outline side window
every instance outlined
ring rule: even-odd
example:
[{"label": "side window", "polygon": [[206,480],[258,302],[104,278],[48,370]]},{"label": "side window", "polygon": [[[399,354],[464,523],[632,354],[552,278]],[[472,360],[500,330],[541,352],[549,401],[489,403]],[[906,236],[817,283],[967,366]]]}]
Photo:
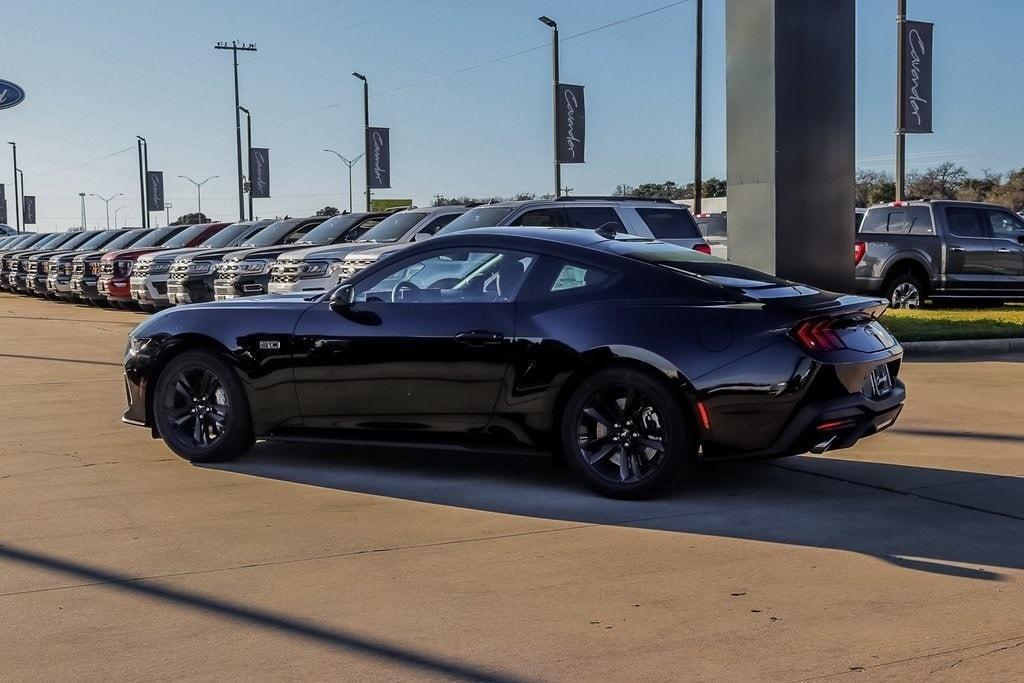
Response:
[{"label": "side window", "polygon": [[596,229],[610,224],[616,233],[627,233],[626,229],[616,211],[610,207],[566,207],[565,212],[567,219],[567,227],[591,229]]},{"label": "side window", "polygon": [[346,234],[345,238],[345,242],[350,242],[358,240],[359,238],[371,228],[378,224],[384,218],[371,218],[360,223]]},{"label": "side window", "polygon": [[551,227],[566,227],[566,220],[560,208],[553,207],[551,208],[539,209],[528,211],[512,221],[511,225],[518,226]]},{"label": "side window", "polygon": [[902,211],[894,211],[889,213],[887,229],[888,233],[893,234],[907,234],[909,230],[907,225],[905,223],[905,213]]},{"label": "side window", "polygon": [[469,248],[453,248],[435,252],[410,260],[401,261],[356,284],[355,301],[403,304],[501,303],[512,301],[519,290],[536,259],[533,255],[512,251]]},{"label": "side window", "polygon": [[1024,236],[1024,223],[1017,217],[1008,212],[993,210],[986,210],[988,221],[991,227],[993,237],[1005,239],[1015,239]]},{"label": "side window", "polygon": [[427,223],[423,228],[418,231],[417,235],[427,235],[432,236],[455,219],[460,214],[449,214],[437,217]]},{"label": "side window", "polygon": [[865,215],[861,224],[860,231],[861,234],[885,234],[888,230],[888,210],[884,209],[869,209]]},{"label": "side window", "polygon": [[925,207],[910,207],[907,211],[907,216],[909,224],[909,234],[914,235],[935,235],[934,228],[931,217],[931,213],[929,209]]},{"label": "side window", "polygon": [[598,285],[608,278],[608,273],[574,264],[564,264],[557,273],[549,289],[550,293]]},{"label": "side window", "polygon": [[687,210],[680,208],[637,208],[636,212],[652,232],[653,236],[658,239],[696,239],[702,236],[692,216]]},{"label": "side window", "polygon": [[988,237],[988,233],[981,220],[981,212],[973,208],[957,207],[950,207],[945,210],[950,233],[955,236],[969,238],[981,238]]}]

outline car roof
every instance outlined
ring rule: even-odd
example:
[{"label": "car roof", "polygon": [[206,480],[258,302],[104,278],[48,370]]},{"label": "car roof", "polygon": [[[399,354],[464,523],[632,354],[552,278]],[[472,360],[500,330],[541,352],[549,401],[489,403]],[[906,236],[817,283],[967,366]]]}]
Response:
[{"label": "car roof", "polygon": [[594,230],[578,228],[542,227],[528,227],[524,226],[511,229],[503,227],[476,228],[435,237],[425,242],[440,246],[449,241],[460,240],[490,242],[542,242],[548,244],[594,249],[611,254],[619,254],[626,245],[663,243],[655,239],[618,233],[613,236],[602,234]]},{"label": "car roof", "polygon": [[512,208],[527,206],[570,206],[577,203],[582,204],[634,205],[647,206],[654,205],[666,208],[674,208],[685,211],[689,211],[689,207],[675,203],[667,198],[655,198],[624,196],[620,197],[606,196],[595,196],[574,195],[555,198],[519,200],[509,200],[479,205],[471,208],[505,207]]}]

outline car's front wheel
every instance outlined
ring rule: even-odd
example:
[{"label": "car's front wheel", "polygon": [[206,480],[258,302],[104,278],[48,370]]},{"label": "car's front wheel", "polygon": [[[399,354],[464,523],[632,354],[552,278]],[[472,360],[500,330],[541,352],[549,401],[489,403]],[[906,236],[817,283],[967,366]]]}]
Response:
[{"label": "car's front wheel", "polygon": [[152,400],[153,420],[159,435],[175,453],[193,462],[214,462],[232,459],[248,450],[254,444],[249,409],[244,390],[238,377],[230,367],[214,354],[203,351],[187,351],[172,360],[161,372],[156,383]]},{"label": "car's front wheel", "polygon": [[664,490],[678,481],[692,466],[696,458],[698,440],[691,423],[685,416],[678,400],[661,382],[644,372],[623,368],[613,368],[596,373],[584,380],[567,401],[562,419],[561,441],[568,462],[587,484],[599,492],[610,497],[634,499],[649,497]]}]

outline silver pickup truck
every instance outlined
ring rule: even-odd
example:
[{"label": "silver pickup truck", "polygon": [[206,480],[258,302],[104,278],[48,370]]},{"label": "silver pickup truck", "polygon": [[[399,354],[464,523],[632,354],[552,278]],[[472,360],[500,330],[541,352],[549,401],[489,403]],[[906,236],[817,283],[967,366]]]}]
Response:
[{"label": "silver pickup truck", "polygon": [[918,307],[927,299],[983,299],[995,301],[1024,300],[1024,220],[1005,207],[991,204],[942,200],[897,202],[868,208],[860,225],[855,246],[857,292],[882,295],[896,308]]}]

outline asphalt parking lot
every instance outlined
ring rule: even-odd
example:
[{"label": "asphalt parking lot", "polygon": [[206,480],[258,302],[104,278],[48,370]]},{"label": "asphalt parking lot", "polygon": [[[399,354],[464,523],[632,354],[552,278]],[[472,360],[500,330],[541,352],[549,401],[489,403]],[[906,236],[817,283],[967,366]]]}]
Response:
[{"label": "asphalt parking lot", "polygon": [[243,678],[257,671],[267,678],[340,677],[546,679],[803,679],[846,676],[1020,679],[1024,674],[1024,433],[1021,414],[1024,361],[906,364],[909,398],[903,419],[892,431],[837,454],[703,468],[694,481],[664,499],[640,503],[608,501],[581,489],[567,472],[543,459],[442,452],[349,451],[336,447],[261,444],[242,460],[218,467],[189,466],[142,430],[119,424],[124,398],[119,366],[127,334],[143,315],[0,295],[0,679]]}]

